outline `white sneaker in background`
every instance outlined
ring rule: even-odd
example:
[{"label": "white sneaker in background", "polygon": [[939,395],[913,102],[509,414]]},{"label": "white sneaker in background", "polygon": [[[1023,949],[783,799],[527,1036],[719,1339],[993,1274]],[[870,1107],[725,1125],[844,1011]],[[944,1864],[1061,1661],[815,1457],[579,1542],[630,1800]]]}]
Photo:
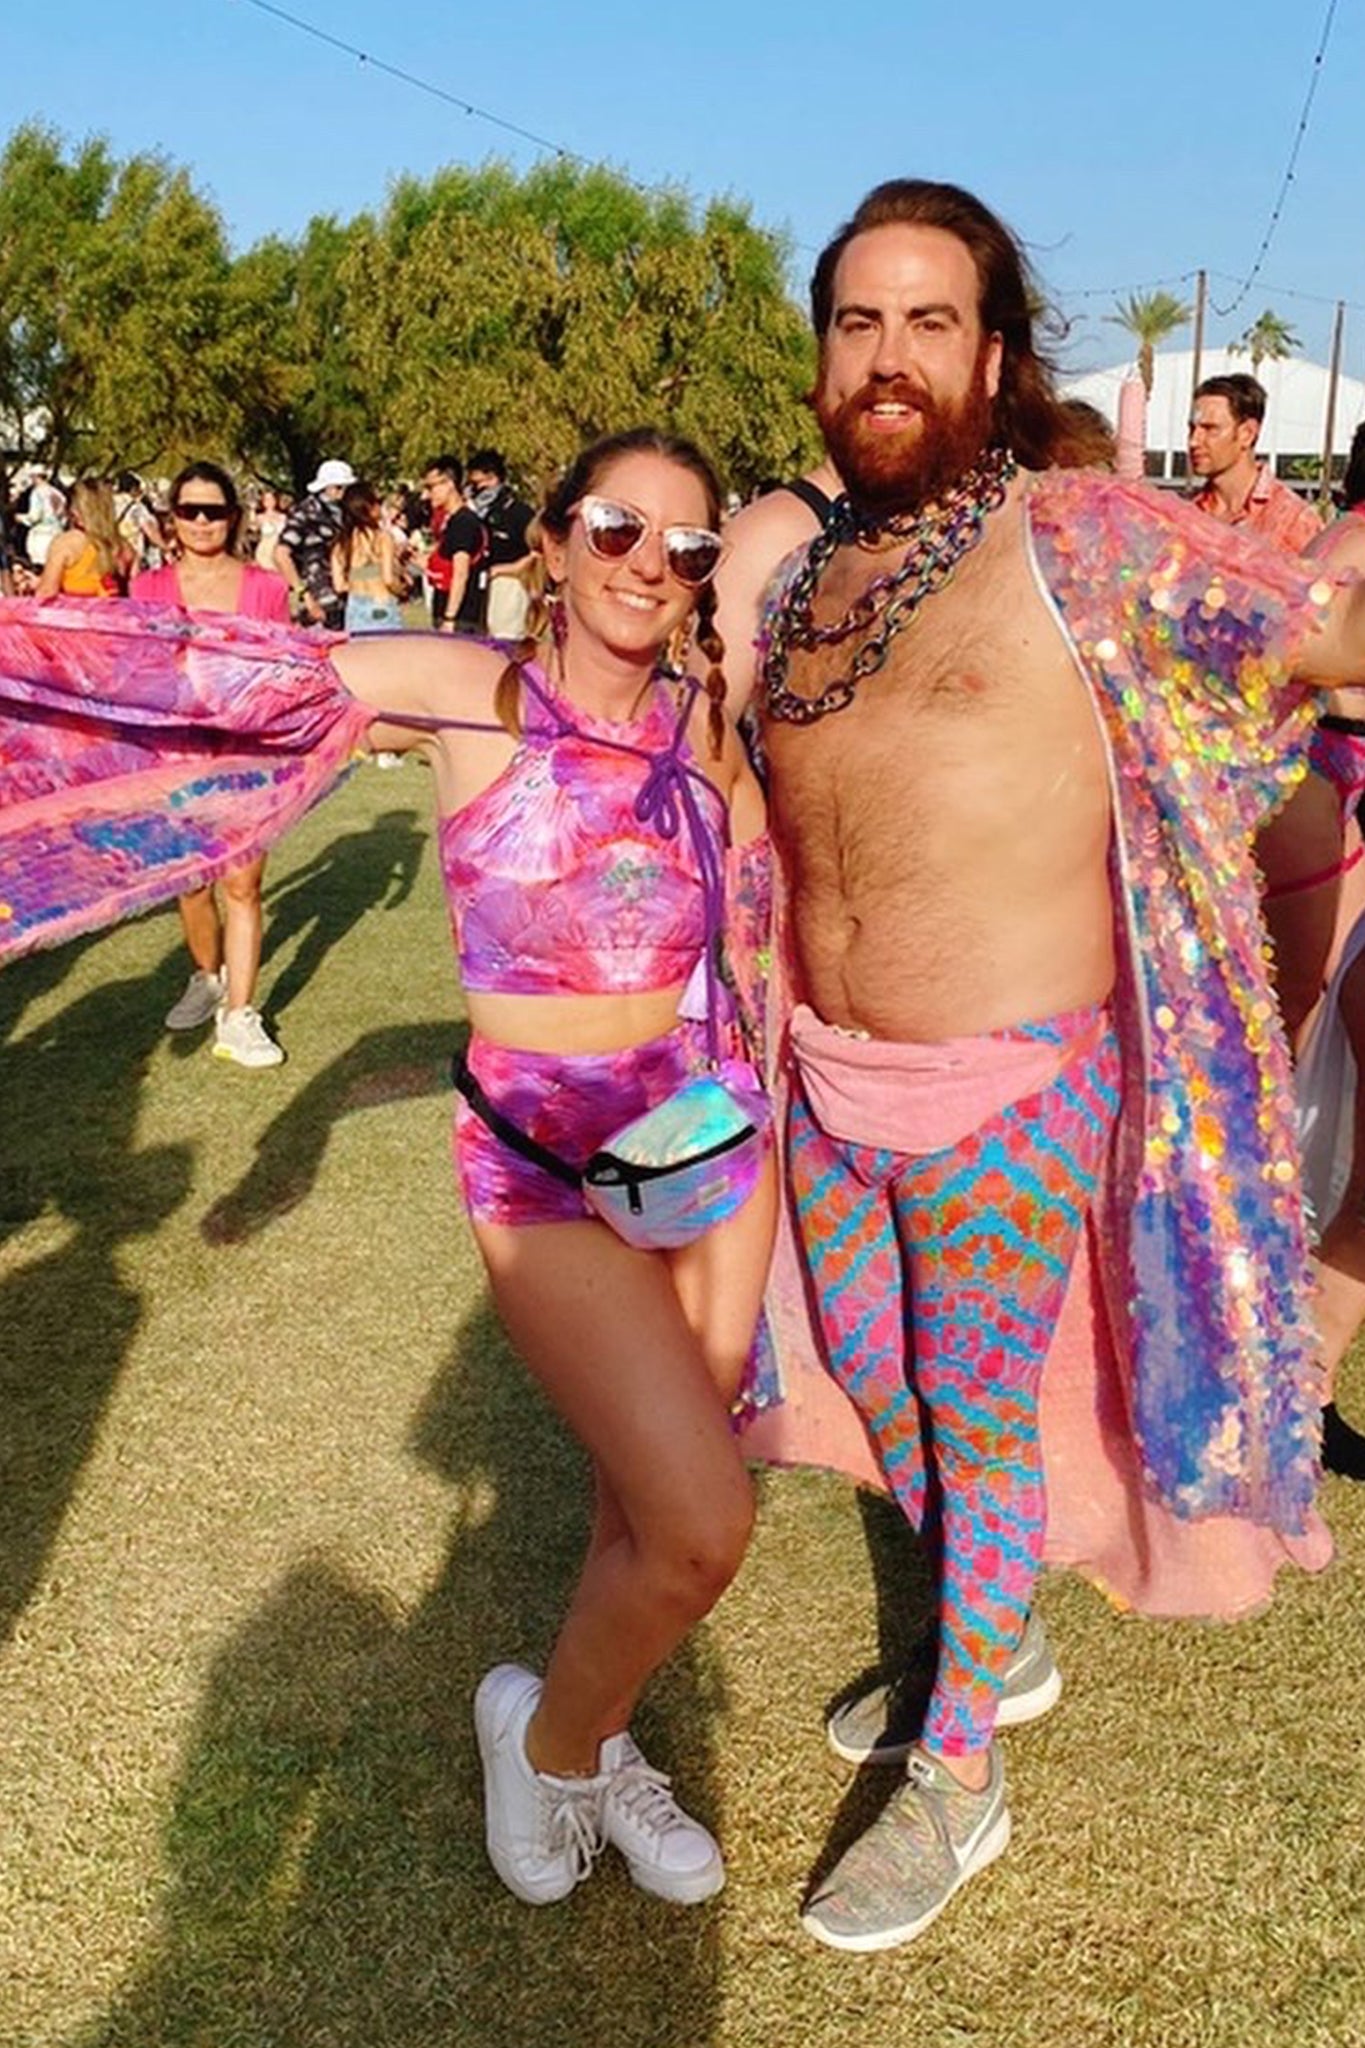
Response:
[{"label": "white sneaker in background", "polygon": [[251,1068],[265,1068],[281,1064],[285,1057],[283,1050],[271,1037],[258,1011],[249,1005],[232,1010],[221,1004],[216,1015],[215,1040],[212,1050],[215,1056]]}]

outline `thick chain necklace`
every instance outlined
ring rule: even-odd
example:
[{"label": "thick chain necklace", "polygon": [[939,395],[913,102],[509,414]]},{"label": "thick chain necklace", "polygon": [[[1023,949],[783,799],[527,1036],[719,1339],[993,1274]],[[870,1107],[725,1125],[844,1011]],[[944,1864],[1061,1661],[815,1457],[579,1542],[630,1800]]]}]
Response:
[{"label": "thick chain necklace", "polygon": [[[892,638],[908,624],[926,598],[943,588],[961,559],[979,542],[987,516],[1001,505],[1018,467],[1008,449],[993,449],[948,492],[918,512],[878,523],[861,517],[846,496],[838,500],[780,604],[762,664],[763,697],[768,717],[785,722],[808,725],[851,704],[862,679],[884,667]],[[811,610],[820,580],[837,547],[850,542],[872,543],[885,534],[909,538],[905,554],[897,570],[873,578],[838,620],[816,625]],[[833,645],[860,631],[868,631],[845,673],[810,699],[790,690],[787,679],[793,649]]]}]

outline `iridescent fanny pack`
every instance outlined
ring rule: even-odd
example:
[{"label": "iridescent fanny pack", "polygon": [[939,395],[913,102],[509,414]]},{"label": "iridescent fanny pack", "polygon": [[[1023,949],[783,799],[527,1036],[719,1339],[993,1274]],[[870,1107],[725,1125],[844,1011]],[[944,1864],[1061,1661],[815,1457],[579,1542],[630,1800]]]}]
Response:
[{"label": "iridescent fanny pack", "polygon": [[685,1245],[735,1212],[754,1191],[767,1149],[770,1108],[754,1077],[746,1086],[734,1070],[697,1077],[622,1128],[588,1160],[582,1175],[583,1193],[590,1206],[628,1242],[648,1249]]},{"label": "iridescent fanny pack", "polygon": [[461,1052],[451,1065],[454,1084],[477,1117],[510,1149],[581,1192],[590,1208],[628,1243],[644,1249],[676,1248],[687,1244],[736,1212],[755,1190],[769,1143],[771,1107],[752,1070],[739,1061],[727,1061],[687,1082],[611,1135],[580,1170],[511,1122],[488,1097]]},{"label": "iridescent fanny pack", "polygon": [[684,703],[672,745],[664,754],[650,757],[650,772],[635,809],[672,836],[685,818],[694,845],[703,892],[705,934],[701,967],[704,975],[707,1069],[612,1134],[579,1169],[514,1125],[488,1097],[461,1052],[451,1065],[454,1082],[476,1116],[509,1148],[580,1191],[591,1209],[627,1242],[645,1249],[675,1248],[689,1243],[736,1212],[754,1192],[768,1148],[771,1107],[753,1068],[741,1060],[722,1058],[719,1024],[721,997],[719,957],[724,913],[723,857],[714,832],[708,832],[679,749],[698,685],[694,684]]}]

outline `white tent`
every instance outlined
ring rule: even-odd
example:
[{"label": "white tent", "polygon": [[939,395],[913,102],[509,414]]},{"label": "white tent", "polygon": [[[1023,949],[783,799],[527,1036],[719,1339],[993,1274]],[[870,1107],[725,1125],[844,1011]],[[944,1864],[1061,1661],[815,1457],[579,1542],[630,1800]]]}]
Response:
[{"label": "white tent", "polygon": [[[1257,449],[1279,467],[1289,458],[1320,460],[1324,440],[1329,373],[1326,367],[1295,357],[1261,363],[1255,375],[1267,391],[1267,412]],[[1148,470],[1164,477],[1183,473],[1183,463],[1173,471],[1171,456],[1186,454],[1188,413],[1193,389],[1193,351],[1156,351],[1154,385],[1147,418]],[[1120,385],[1136,372],[1132,361],[1080,375],[1062,377],[1059,384],[1065,395],[1088,400],[1117,424]],[[1334,415],[1333,452],[1345,457],[1356,426],[1365,420],[1365,381],[1342,375],[1338,381]],[[1200,357],[1200,378],[1252,370],[1249,353],[1206,347]]]}]

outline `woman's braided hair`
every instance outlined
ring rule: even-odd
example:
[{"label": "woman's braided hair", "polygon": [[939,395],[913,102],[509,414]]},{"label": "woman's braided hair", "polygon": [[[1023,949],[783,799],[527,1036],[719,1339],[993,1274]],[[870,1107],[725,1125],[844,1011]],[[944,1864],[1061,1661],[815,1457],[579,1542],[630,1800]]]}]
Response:
[{"label": "woman's braided hair", "polygon": [[[721,519],[721,488],[715,470],[701,450],[689,440],[646,425],[601,438],[582,450],[552,489],[528,535],[536,559],[529,575],[530,599],[524,635],[498,682],[495,694],[495,714],[510,733],[520,736],[521,665],[535,658],[546,639],[562,633],[562,612],[547,579],[539,539],[544,532],[561,541],[567,538],[573,510],[584,496],[591,494],[603,472],[621,457],[638,453],[655,454],[690,472],[701,483],[706,497],[708,520],[718,531]],[[715,624],[716,600],[713,583],[706,583],[696,595],[696,645],[710,664],[703,683],[709,703],[708,734],[713,753],[719,755],[724,739],[726,684],[721,664],[725,649]]]}]

